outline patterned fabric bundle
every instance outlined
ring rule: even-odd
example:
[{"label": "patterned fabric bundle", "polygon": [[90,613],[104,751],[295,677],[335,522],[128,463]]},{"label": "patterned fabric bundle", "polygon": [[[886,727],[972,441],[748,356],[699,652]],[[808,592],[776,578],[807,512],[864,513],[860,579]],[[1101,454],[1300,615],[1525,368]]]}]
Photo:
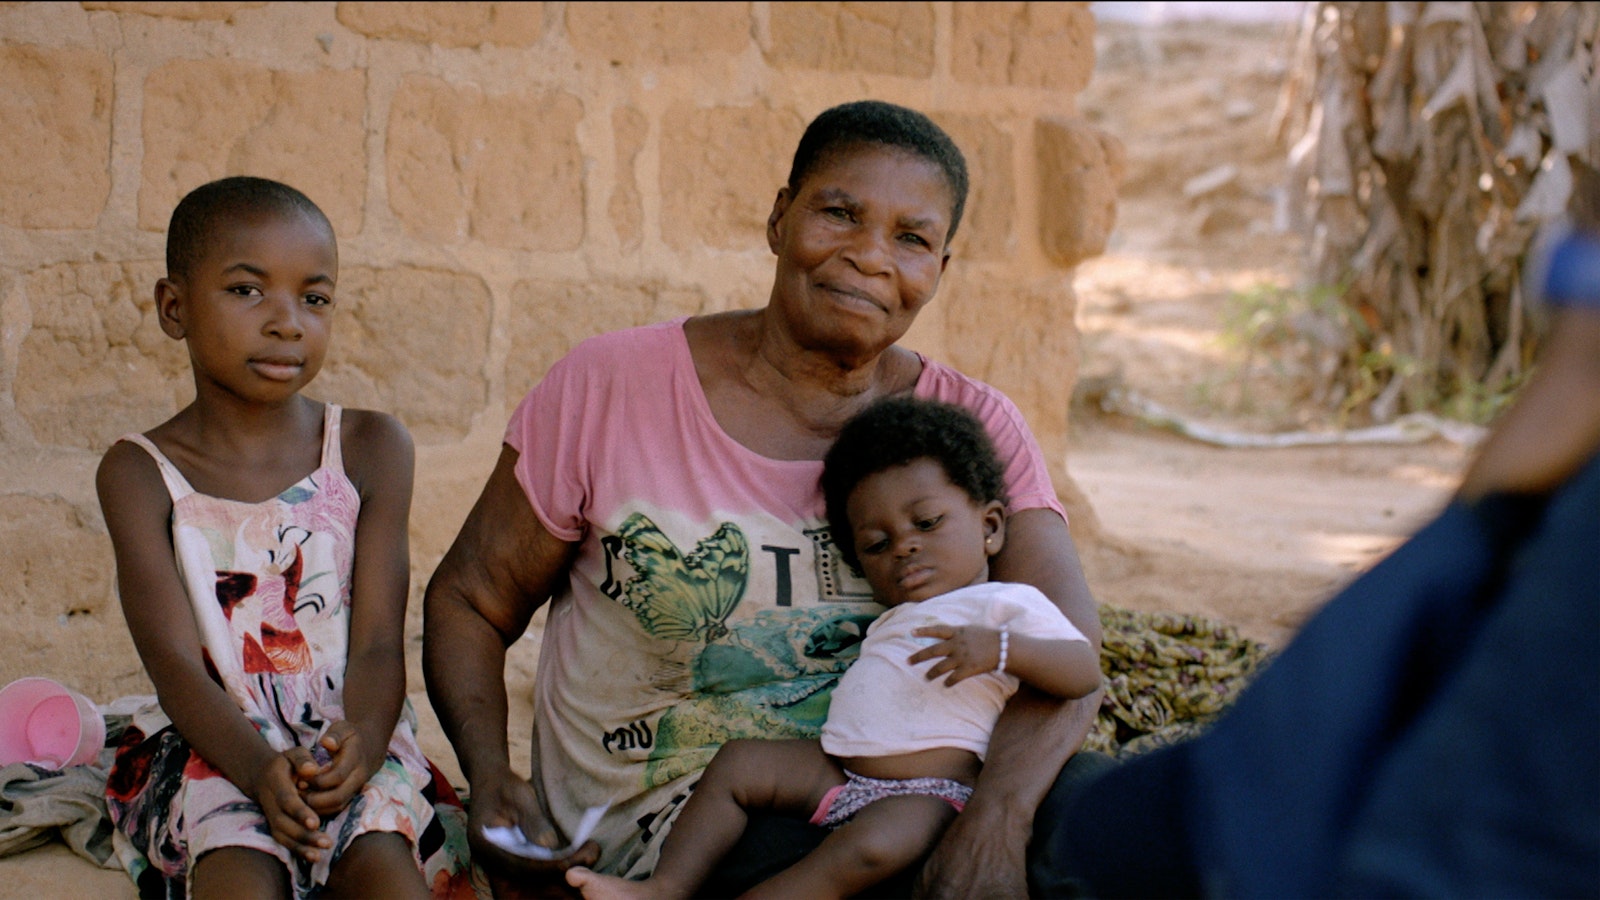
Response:
[{"label": "patterned fabric bundle", "polygon": [[1271,657],[1265,644],[1243,637],[1235,628],[1198,616],[1172,613],[1139,612],[1103,605],[1099,608],[1103,632],[1102,666],[1106,691],[1095,727],[1084,746],[1122,759],[1194,736],[1225,710]]}]

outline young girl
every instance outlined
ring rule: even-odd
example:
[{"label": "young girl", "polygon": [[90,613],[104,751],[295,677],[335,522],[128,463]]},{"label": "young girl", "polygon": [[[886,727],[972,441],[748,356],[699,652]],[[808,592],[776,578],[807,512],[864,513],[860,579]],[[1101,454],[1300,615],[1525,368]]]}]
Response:
[{"label": "young girl", "polygon": [[651,879],[634,883],[574,866],[566,878],[587,896],[691,896],[741,835],[751,809],[805,816],[833,831],[814,852],[751,892],[757,896],[846,897],[867,889],[923,858],[971,793],[994,722],[1020,682],[1065,699],[1086,696],[1099,687],[1101,670],[1090,643],[1046,597],[1031,586],[988,582],[988,561],[1005,542],[1002,470],[981,424],[961,408],[926,400],[894,398],[876,403],[847,424],[825,458],[822,480],[831,531],[844,558],[863,573],[879,602],[890,608],[870,626],[859,656],[835,689],[820,741],[731,741],[719,750],[669,834]]},{"label": "young girl", "polygon": [[323,404],[300,394],[324,362],[332,321],[338,260],[331,223],[307,197],[286,185],[257,178],[226,178],[187,194],[173,213],[167,243],[167,275],[155,284],[156,310],[164,333],[187,343],[195,384],[194,402],[148,433],[128,435],[106,451],[96,485],[116,557],[120,598],[132,636],[160,700],[136,716],[119,747],[107,787],[118,852],[145,896],[301,897],[320,887],[335,894],[422,898],[429,893],[419,855],[438,889],[463,880],[464,840],[447,838],[431,802],[436,791],[449,794],[418,747],[404,692],[403,630],[409,578],[407,527],[414,454],[407,430],[390,415]]}]

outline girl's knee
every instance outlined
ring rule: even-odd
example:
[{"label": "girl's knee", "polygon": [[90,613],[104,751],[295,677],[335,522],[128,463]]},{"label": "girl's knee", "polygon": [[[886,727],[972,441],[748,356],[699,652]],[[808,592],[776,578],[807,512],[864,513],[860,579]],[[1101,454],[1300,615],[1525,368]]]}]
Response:
[{"label": "girl's knee", "polygon": [[281,859],[264,851],[243,847],[222,847],[205,853],[195,862],[191,880],[191,895],[198,900],[209,898],[281,898],[288,895],[290,887],[290,875],[288,867]]},{"label": "girl's knee", "polygon": [[331,896],[379,896],[390,897],[427,896],[428,890],[407,838],[397,832],[369,832],[358,837],[346,848],[330,869],[326,892]]}]

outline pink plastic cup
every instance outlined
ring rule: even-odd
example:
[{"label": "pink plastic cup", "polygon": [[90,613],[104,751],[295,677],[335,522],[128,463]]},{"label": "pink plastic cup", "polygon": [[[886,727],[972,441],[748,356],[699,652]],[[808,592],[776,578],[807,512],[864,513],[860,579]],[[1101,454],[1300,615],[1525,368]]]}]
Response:
[{"label": "pink plastic cup", "polygon": [[14,681],[0,689],[0,765],[27,762],[58,769],[90,762],[96,759],[106,740],[104,719],[95,704],[82,695],[49,678],[29,677]]}]

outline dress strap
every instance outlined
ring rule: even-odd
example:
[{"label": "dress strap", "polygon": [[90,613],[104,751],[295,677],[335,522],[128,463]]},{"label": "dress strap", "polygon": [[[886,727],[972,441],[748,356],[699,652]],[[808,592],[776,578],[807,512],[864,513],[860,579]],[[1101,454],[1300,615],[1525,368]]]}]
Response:
[{"label": "dress strap", "polygon": [[336,404],[327,401],[325,408],[321,467],[343,472],[341,441],[341,418],[342,408]]},{"label": "dress strap", "polygon": [[142,434],[132,433],[122,437],[118,441],[125,441],[138,445],[153,457],[169,492],[170,497],[175,502],[195,492],[193,488],[173,463],[157,448],[155,444]]}]

